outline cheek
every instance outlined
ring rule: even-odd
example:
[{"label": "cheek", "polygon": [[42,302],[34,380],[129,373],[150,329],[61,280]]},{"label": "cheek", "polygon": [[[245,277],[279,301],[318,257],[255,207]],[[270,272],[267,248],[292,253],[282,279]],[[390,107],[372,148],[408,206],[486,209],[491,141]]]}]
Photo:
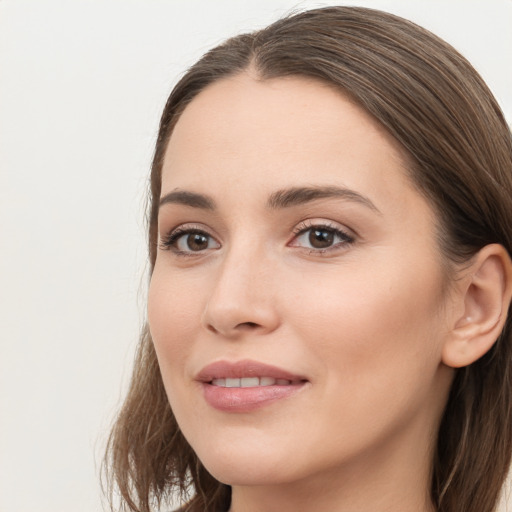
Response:
[{"label": "cheek", "polygon": [[295,295],[295,310],[302,313],[296,316],[296,333],[320,361],[323,372],[337,385],[347,385],[347,379],[354,383],[353,389],[358,389],[356,383],[360,383],[362,390],[374,381],[383,386],[388,381],[392,386],[402,379],[416,380],[420,371],[434,373],[439,363],[443,323],[439,305],[442,301],[441,288],[441,277],[436,278],[436,269],[416,269],[412,267],[407,272],[390,266],[373,272],[358,272],[356,268],[342,269],[324,276],[316,275],[312,280],[316,286],[302,286]]},{"label": "cheek", "polygon": [[314,287],[302,286],[295,296],[296,303],[295,324],[294,338],[300,340],[310,360],[320,399],[314,403],[310,412],[312,417],[326,419],[308,426],[306,436],[313,438],[331,438],[336,441],[324,450],[327,458],[349,453],[385,438],[405,425],[430,425],[444,399],[445,387],[439,378],[442,319],[439,310],[439,282],[434,278],[435,272],[426,272],[425,277],[408,274],[375,273],[370,276],[355,271],[332,273],[329,280],[316,276]]},{"label": "cheek", "polygon": [[186,293],[187,288],[178,276],[170,275],[161,269],[157,263],[152,276],[148,296],[148,321],[152,338],[165,383],[171,376],[176,379],[179,375],[176,371],[170,372],[170,365],[181,370],[185,367],[183,363],[187,358],[192,348],[190,341],[197,330],[201,313],[201,306],[196,293]]}]

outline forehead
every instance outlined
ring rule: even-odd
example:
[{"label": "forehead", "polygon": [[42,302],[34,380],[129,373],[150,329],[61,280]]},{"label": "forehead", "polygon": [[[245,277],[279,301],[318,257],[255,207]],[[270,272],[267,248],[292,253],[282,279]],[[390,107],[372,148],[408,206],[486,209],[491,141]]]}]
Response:
[{"label": "forehead", "polygon": [[177,123],[169,142],[164,161],[162,193],[177,188],[194,189],[207,187],[210,193],[225,193],[227,184],[241,194],[246,193],[267,192],[272,189],[312,184],[343,186],[362,189],[366,193],[395,196],[403,188],[411,189],[406,174],[407,157],[399,144],[367,113],[344,94],[330,86],[311,79],[295,77],[260,80],[246,72],[214,83],[201,92],[186,108]]}]

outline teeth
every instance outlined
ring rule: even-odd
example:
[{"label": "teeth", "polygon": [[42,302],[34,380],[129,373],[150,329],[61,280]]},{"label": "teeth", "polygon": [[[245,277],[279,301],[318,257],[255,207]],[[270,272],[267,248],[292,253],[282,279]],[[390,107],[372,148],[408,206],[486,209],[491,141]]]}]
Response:
[{"label": "teeth", "polygon": [[283,379],[276,379],[269,377],[244,377],[242,378],[220,378],[212,380],[211,384],[215,386],[231,388],[241,388],[264,386],[281,385],[279,386],[290,385],[293,383],[289,380]]},{"label": "teeth", "polygon": [[241,387],[254,387],[259,386],[261,380],[257,377],[245,377],[247,378],[242,378],[240,379],[240,383]]},{"label": "teeth", "polygon": [[225,386],[229,388],[241,387],[240,386],[240,379],[238,378],[226,378],[225,381]]}]

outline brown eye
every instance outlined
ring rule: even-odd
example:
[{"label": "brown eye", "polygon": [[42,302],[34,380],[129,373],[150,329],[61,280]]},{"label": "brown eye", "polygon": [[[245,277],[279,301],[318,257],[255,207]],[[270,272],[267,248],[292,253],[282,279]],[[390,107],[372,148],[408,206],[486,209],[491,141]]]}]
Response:
[{"label": "brown eye", "polygon": [[210,235],[206,232],[195,229],[183,229],[179,228],[166,237],[163,238],[161,244],[161,248],[165,250],[170,250],[178,254],[185,254],[198,253],[213,249],[218,249],[220,246],[218,242]]},{"label": "brown eye", "polygon": [[309,232],[309,242],[312,248],[320,249],[327,248],[333,245],[334,240],[335,236],[333,231],[324,229],[311,229]]},{"label": "brown eye", "polygon": [[195,251],[199,251],[204,250],[208,248],[209,241],[209,237],[207,235],[200,233],[191,233],[191,234],[184,236],[186,246],[188,250]]},{"label": "brown eye", "polygon": [[293,247],[300,247],[308,249],[313,253],[316,252],[321,253],[331,249],[340,249],[345,248],[355,241],[352,236],[338,228],[333,226],[323,225],[313,225],[299,230],[294,239],[289,245]]},{"label": "brown eye", "polygon": [[185,232],[175,238],[173,244],[177,251],[185,253],[188,252],[199,252],[218,247],[217,243],[211,236],[206,233],[198,231],[188,231],[190,232]]}]

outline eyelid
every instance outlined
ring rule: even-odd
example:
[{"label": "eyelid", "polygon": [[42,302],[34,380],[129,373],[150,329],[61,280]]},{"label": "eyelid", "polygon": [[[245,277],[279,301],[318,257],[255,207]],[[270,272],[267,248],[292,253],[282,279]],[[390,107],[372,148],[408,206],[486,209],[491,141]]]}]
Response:
[{"label": "eyelid", "polygon": [[183,223],[169,230],[164,234],[159,234],[159,249],[164,250],[171,251],[175,254],[181,256],[199,256],[204,254],[208,251],[212,250],[211,248],[200,251],[183,251],[174,247],[174,243],[182,237],[188,234],[195,234],[193,233],[203,234],[214,240],[218,247],[216,248],[220,248],[220,243],[215,235],[212,234],[210,229],[201,224],[193,223]]},{"label": "eyelid", "polygon": [[[293,237],[287,245],[291,247],[295,247],[305,249],[311,254],[322,254],[333,251],[337,251],[338,252],[351,245],[356,241],[357,236],[354,231],[345,227],[334,221],[323,219],[307,219],[300,222],[293,230]],[[309,248],[298,245],[293,245],[293,242],[297,240],[300,236],[315,228],[319,230],[331,231],[343,239],[343,241],[325,248]]]},{"label": "eyelid", "polygon": [[[339,252],[354,243],[357,237],[353,230],[331,220],[321,219],[306,219],[297,224],[293,229],[293,237],[287,242],[286,246],[306,250],[312,254],[321,254],[329,252]],[[165,234],[160,234],[159,239],[159,248],[162,250],[172,251],[175,255],[197,257],[205,254],[213,250],[219,249],[221,246],[217,236],[213,234],[211,230],[203,224],[195,223],[184,223],[178,225],[171,229]],[[331,232],[341,240],[331,246],[325,247],[308,247],[295,243],[299,237],[313,229],[323,230]],[[175,244],[181,237],[196,233],[203,234],[216,244],[216,247],[207,247],[204,249],[196,251],[192,250],[181,250]]]}]

